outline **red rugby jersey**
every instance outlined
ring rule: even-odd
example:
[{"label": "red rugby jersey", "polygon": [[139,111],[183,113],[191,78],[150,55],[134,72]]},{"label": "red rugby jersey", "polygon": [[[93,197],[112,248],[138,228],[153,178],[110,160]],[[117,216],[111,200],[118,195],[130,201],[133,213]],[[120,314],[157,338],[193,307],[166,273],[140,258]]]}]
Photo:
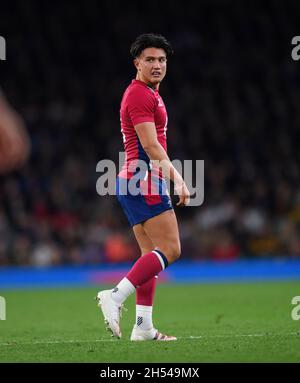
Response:
[{"label": "red rugby jersey", "polygon": [[144,82],[134,79],[124,93],[121,103],[120,114],[121,130],[123,137],[125,152],[125,162],[123,167],[119,174],[119,177],[126,178],[131,178],[133,172],[128,172],[129,164],[135,163],[139,160],[143,160],[148,164],[150,163],[150,159],[142,147],[135,130],[134,126],[143,122],[151,122],[155,123],[157,134],[157,138],[159,142],[167,152],[166,134],[168,119],[167,112],[163,101],[158,91],[151,88]]}]

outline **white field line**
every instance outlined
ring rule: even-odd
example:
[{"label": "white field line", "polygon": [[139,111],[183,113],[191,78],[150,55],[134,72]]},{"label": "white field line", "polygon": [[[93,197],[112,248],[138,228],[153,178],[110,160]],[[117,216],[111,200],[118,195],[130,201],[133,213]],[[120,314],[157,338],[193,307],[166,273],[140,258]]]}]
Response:
[{"label": "white field line", "polygon": [[[46,344],[57,344],[90,343],[113,342],[118,341],[114,338],[104,338],[100,339],[93,339],[89,340],[85,339],[71,340],[51,340],[29,341],[14,341],[0,342],[0,347],[3,346],[31,345]],[[300,330],[299,332],[281,333],[267,333],[245,334],[231,334],[209,335],[205,335],[182,337],[178,337],[178,340],[191,340],[195,339],[218,338],[231,338],[258,337],[262,337],[295,336],[300,336]]]}]

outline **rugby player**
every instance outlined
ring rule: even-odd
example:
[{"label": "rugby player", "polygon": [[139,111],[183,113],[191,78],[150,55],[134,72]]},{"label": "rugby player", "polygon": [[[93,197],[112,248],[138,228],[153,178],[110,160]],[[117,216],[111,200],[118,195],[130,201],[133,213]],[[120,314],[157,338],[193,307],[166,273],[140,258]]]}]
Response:
[{"label": "rugby player", "polygon": [[[176,340],[176,337],[163,334],[154,327],[152,320],[153,303],[157,277],[159,273],[178,259],[181,253],[180,242],[177,220],[167,188],[165,177],[169,178],[174,183],[174,187],[179,197],[178,206],[186,206],[189,202],[190,194],[183,179],[173,166],[167,154],[167,132],[168,116],[164,102],[159,93],[160,84],[166,75],[167,65],[167,60],[173,52],[171,45],[162,35],[149,33],[138,36],[130,50],[136,70],[136,77],[126,89],[122,98],[120,112],[121,129],[126,154],[125,163],[117,178],[117,197],[132,228],[141,251],[142,256],[136,261],[131,269],[117,285],[114,289],[101,291],[97,295],[98,302],[103,314],[107,328],[114,336],[121,338],[120,316],[124,301],[131,294],[136,292],[136,321],[131,334],[131,341],[157,340],[168,341]],[[128,186],[133,177],[141,193],[132,193]]]}]

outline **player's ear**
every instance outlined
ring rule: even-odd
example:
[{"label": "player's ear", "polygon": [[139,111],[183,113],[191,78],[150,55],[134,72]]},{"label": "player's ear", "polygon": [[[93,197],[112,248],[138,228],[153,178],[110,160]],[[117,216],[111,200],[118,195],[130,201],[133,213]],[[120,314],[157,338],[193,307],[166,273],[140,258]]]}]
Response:
[{"label": "player's ear", "polygon": [[133,61],[135,66],[138,71],[139,69],[139,59],[137,58],[136,57]]}]

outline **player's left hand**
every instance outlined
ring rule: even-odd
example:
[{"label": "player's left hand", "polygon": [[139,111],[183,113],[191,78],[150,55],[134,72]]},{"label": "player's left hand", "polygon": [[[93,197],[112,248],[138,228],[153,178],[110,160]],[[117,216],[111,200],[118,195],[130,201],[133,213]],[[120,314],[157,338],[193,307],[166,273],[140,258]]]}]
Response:
[{"label": "player's left hand", "polygon": [[185,183],[184,182],[180,185],[175,187],[175,190],[176,192],[179,196],[179,200],[177,204],[175,205],[181,207],[186,206],[189,204],[190,200],[190,193]]}]

